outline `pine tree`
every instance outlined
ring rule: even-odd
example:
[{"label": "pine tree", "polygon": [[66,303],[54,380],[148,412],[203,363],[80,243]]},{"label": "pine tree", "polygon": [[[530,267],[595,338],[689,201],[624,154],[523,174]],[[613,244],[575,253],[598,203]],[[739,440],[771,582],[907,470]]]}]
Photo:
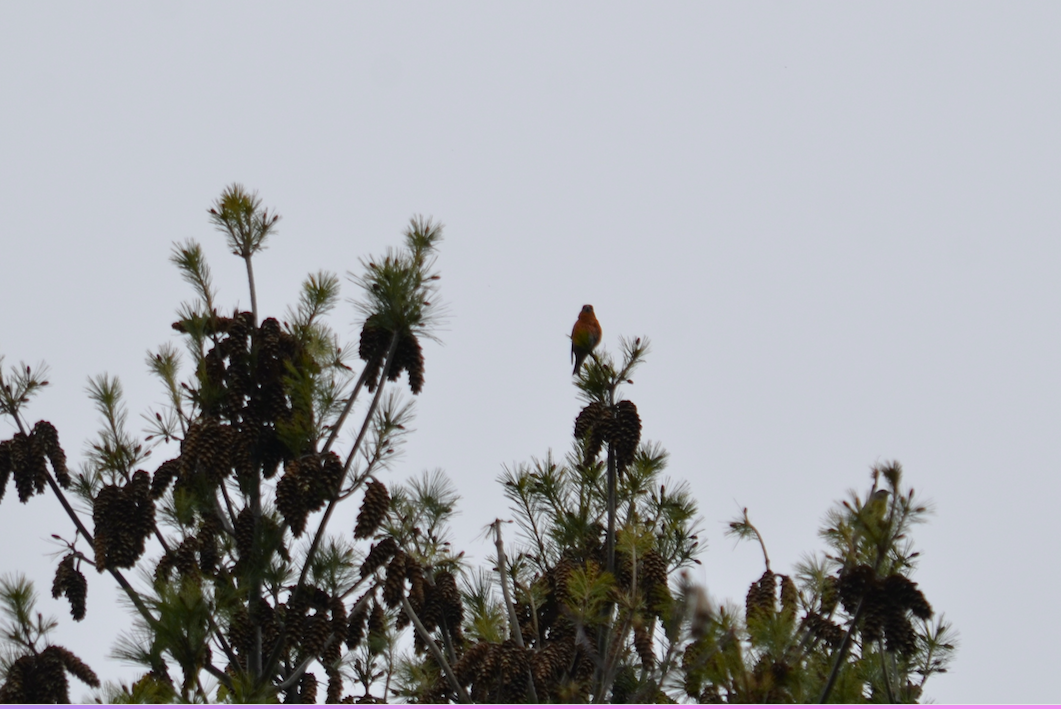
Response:
[{"label": "pine tree", "polygon": [[[744,606],[713,604],[686,572],[703,548],[698,510],[686,482],[664,477],[669,456],[660,443],[641,440],[641,415],[627,392],[650,347],[646,338],[621,339],[618,358],[598,346],[574,381],[583,406],[573,424],[571,451],[562,462],[548,456],[503,471],[499,478],[516,524],[485,519],[496,551],[489,567],[472,570],[447,536],[460,497],[451,482],[437,469],[394,486],[382,476],[402,446],[413,411],[397,383],[403,371],[413,396],[425,389],[422,338],[431,338],[440,313],[434,262],[442,227],[421,217],[410,221],[401,247],[362,261],[355,304],[362,318],[357,367],[325,320],[339,302],[340,278],[324,270],[306,278],[297,305],[281,320],[259,314],[253,262],[276,232],[279,217],[240,185],[232,185],[211,206],[209,219],[246,267],[251,311],[222,311],[202,249],[194,240],[173,246],[172,260],[195,293],[172,324],[187,350],[164,344],[146,360],[166,392],[167,406],[148,415],[146,436],[131,432],[118,378],[101,374],[88,384],[103,424],[80,468],[70,471],[56,429],[44,419],[30,426],[27,406],[47,383],[44,367],[0,369],[0,411],[18,431],[0,444],[0,499],[11,478],[21,503],[50,491],[74,525],[52,583],[53,597],[66,596],[75,622],[86,616],[87,569],[111,575],[130,601],[134,626],[120,637],[115,654],[144,670],[131,686],[105,685],[98,699],[110,702],[498,702],[670,702],[917,701],[929,676],[946,670],[954,649],[953,631],[910,578],[917,558],[910,532],[928,511],[903,484],[898,463],[875,468],[865,504],[857,495],[829,511],[822,534],[829,553],[805,558],[787,575],[772,570],[764,541],[746,513],[728,531],[762,546],[766,570],[750,585]],[[12,622],[4,631],[0,700],[67,701],[67,674],[96,687],[96,677],[71,651],[44,642],[55,622],[31,619],[32,586],[22,579],[0,583],[0,603]],[[359,510],[352,530],[334,528],[339,505]],[[167,450],[176,453],[160,464],[148,464],[151,454]],[[46,675],[51,694],[34,689]]]}]

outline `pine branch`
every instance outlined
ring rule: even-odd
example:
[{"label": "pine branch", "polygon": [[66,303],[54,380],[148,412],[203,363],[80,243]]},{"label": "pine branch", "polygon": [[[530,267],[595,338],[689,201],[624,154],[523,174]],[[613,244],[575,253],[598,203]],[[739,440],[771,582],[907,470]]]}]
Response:
[{"label": "pine branch", "polygon": [[[352,447],[344,469],[344,479],[354,456],[360,448],[361,443],[379,403],[387,376],[392,366],[399,339],[399,333],[394,331],[383,366],[375,395],[366,414],[364,423],[355,442]],[[325,531],[339,499],[338,490],[334,490],[306,556],[298,581],[292,593],[292,598],[304,588],[306,577],[322,539]],[[273,671],[281,653],[287,628],[285,623],[263,668],[265,676]]]}]

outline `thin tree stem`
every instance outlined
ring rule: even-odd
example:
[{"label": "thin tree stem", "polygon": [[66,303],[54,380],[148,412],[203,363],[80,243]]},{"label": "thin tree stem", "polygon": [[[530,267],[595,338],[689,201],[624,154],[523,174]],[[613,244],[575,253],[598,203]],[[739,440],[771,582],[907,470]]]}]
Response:
[{"label": "thin tree stem", "polygon": [[473,702],[462,685],[460,685],[451,667],[443,654],[413,609],[407,598],[403,594],[402,602],[404,611],[409,617],[434,658],[438,663],[451,687],[459,697],[461,703],[469,704]]},{"label": "thin tree stem", "polygon": [[615,571],[615,523],[617,502],[616,497],[616,470],[614,444],[609,441],[607,461],[607,517],[608,523],[606,543],[607,559],[607,571],[614,575]]},{"label": "thin tree stem", "polygon": [[837,652],[836,658],[825,686],[817,702],[818,704],[822,704],[826,703],[838,677],[841,665],[842,665],[852,640],[853,634],[862,613],[864,607],[865,595],[860,600],[841,645]]},{"label": "thin tree stem", "polygon": [[252,254],[249,253],[244,256],[247,272],[251,302],[252,314],[254,322],[254,327],[258,328],[258,309],[255,282],[252,264]]},{"label": "thin tree stem", "polygon": [[[509,613],[511,629],[511,633],[517,644],[522,649],[526,648],[509,586],[508,582],[507,561],[504,551],[503,542],[500,529],[501,519],[496,519],[491,526],[494,528],[498,567],[504,599]],[[538,700],[532,674],[528,668],[529,688],[531,702],[537,704]]]},{"label": "thin tree stem", "polygon": [[321,452],[325,453],[330,450],[336,439],[340,430],[345,422],[360,391],[367,378],[368,369],[366,365],[357,381],[351,394],[348,398],[345,406],[343,410],[333,426],[330,434]]},{"label": "thin tree stem", "polygon": [[878,650],[881,661],[881,665],[888,703],[892,705],[896,703],[895,695],[892,688],[891,680],[883,638],[878,638]]}]

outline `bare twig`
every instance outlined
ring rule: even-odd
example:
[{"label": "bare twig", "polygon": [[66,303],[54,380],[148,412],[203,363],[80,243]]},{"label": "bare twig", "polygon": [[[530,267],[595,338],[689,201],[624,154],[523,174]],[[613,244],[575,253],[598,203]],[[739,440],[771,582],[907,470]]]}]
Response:
[{"label": "bare twig", "polygon": [[[494,530],[498,567],[504,599],[508,610],[510,619],[511,633],[517,644],[521,649],[525,649],[525,645],[522,632],[512,598],[508,583],[507,561],[504,550],[500,527],[503,520],[495,519],[491,526]],[[530,698],[532,703],[538,703],[537,695],[532,674],[528,668]]]}]

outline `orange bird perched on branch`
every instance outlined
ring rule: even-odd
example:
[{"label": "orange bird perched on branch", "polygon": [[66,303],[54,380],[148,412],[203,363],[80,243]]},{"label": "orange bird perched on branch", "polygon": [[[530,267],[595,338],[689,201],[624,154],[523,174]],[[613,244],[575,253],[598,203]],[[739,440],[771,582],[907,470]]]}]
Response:
[{"label": "orange bird perched on branch", "polygon": [[602,334],[601,327],[594,313],[593,306],[588,304],[583,306],[571,334],[572,348],[571,353],[575,363],[573,374],[577,376],[585,359],[600,342]]}]

